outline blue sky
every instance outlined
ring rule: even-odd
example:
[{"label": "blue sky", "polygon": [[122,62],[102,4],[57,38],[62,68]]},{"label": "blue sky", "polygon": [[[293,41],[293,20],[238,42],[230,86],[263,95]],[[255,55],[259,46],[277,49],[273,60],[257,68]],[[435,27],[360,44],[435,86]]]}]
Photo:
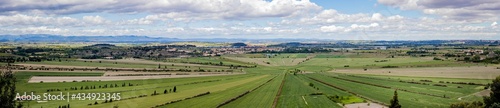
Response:
[{"label": "blue sky", "polygon": [[68,1],[12,0],[1,0],[0,5],[0,30],[1,34],[19,35],[24,34],[49,34],[69,36],[110,36],[133,35],[160,37],[187,38],[251,38],[255,39],[268,38],[305,38],[351,40],[422,40],[445,39],[500,39],[498,23],[500,11],[500,0],[459,0],[452,2],[444,0],[139,0],[72,0]]}]

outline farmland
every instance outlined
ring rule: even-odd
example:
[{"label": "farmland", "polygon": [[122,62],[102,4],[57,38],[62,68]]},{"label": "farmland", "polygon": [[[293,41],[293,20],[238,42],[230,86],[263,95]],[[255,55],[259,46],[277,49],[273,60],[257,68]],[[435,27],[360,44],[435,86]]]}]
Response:
[{"label": "farmland", "polygon": [[[461,102],[481,101],[483,96],[487,96],[490,91],[487,86],[498,74],[498,64],[492,64],[465,62],[452,59],[437,60],[432,57],[418,57],[405,55],[393,56],[398,50],[367,50],[361,51],[322,53],[264,53],[230,54],[214,57],[183,57],[159,59],[135,58],[105,59],[60,58],[39,62],[35,61],[19,62],[4,65],[11,65],[17,80],[17,93],[32,92],[36,94],[49,93],[120,93],[121,99],[108,100],[35,101],[24,101],[23,104],[33,108],[66,106],[77,107],[90,107],[94,108],[109,107],[131,108],[140,107],[159,107],[163,108],[176,107],[222,107],[226,108],[243,107],[252,107],[267,108],[271,107],[286,108],[294,107],[333,108],[364,106],[388,106],[393,95],[397,91],[400,104],[405,107],[413,108],[432,107],[445,108],[454,103]],[[449,51],[435,51],[444,53]]]}]

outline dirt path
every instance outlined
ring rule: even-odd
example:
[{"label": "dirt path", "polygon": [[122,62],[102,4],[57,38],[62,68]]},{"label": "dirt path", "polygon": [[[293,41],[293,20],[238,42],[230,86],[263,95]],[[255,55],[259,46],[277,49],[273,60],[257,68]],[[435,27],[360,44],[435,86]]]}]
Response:
[{"label": "dirt path", "polygon": [[61,82],[65,81],[68,82],[77,81],[79,82],[83,80],[98,81],[108,81],[127,80],[136,80],[153,79],[172,78],[176,78],[195,77],[214,76],[228,75],[232,75],[243,74],[241,73],[238,73],[234,74],[207,74],[199,75],[201,74],[189,75],[174,75],[176,74],[168,75],[164,75],[144,76],[88,76],[82,77],[78,76],[72,77],[74,76],[34,76],[27,82],[32,83],[37,83],[41,81],[46,82]]},{"label": "dirt path", "polygon": [[19,64],[15,64],[17,65],[21,65],[29,67],[31,66],[32,67],[46,67],[57,68],[55,67],[64,68],[86,68],[93,69],[99,67],[101,69],[111,68],[116,69],[145,69],[143,68],[127,68],[113,67],[109,67],[95,66],[97,67],[89,66],[73,66],[59,65],[55,65],[39,64],[32,64],[23,63]]},{"label": "dirt path", "polygon": [[346,108],[385,108],[387,107],[379,104],[373,103],[356,103],[354,104],[348,104],[343,107]]},{"label": "dirt path", "polygon": [[485,89],[487,90],[484,90],[477,92],[464,96],[457,98],[457,100],[462,100],[462,98],[469,97],[470,96],[474,96],[472,95],[481,97],[484,96],[489,96],[491,92],[491,90],[489,89]]},{"label": "dirt path", "polygon": [[462,78],[485,79],[494,79],[495,77],[500,75],[500,69],[496,69],[496,67],[488,66],[489,67],[481,66],[473,66],[469,67],[438,67],[416,68],[390,68],[372,69],[368,69],[366,72],[362,69],[337,69],[329,72],[341,73],[364,74],[383,75],[406,76],[429,77],[433,77],[456,78]]}]

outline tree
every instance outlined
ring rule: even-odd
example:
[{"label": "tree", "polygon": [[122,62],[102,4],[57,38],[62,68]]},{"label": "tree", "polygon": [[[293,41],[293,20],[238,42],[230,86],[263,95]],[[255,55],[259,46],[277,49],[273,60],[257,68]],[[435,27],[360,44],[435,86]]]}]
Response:
[{"label": "tree", "polygon": [[[485,104],[485,108],[494,108],[492,107],[496,106],[500,105],[500,76],[497,76],[496,79],[492,80],[493,83],[490,85],[491,91],[490,96],[488,97],[483,97],[484,102]],[[498,107],[494,107],[496,108]]]},{"label": "tree", "polygon": [[480,62],[481,57],[477,55],[476,55],[474,56],[473,56],[471,60],[474,62]]},{"label": "tree", "polygon": [[176,92],[176,86],[174,86],[173,91],[174,92]]},{"label": "tree", "polygon": [[164,94],[168,93],[167,92],[166,88],[164,91]]},{"label": "tree", "polygon": [[450,105],[450,108],[483,108],[483,103],[479,101],[476,101],[472,102],[463,102],[455,103]]},{"label": "tree", "polygon": [[162,68],[161,67],[160,63],[159,65],[158,63],[158,69]]},{"label": "tree", "polygon": [[390,101],[391,104],[390,104],[389,108],[401,108],[401,105],[399,103],[397,93],[397,89],[394,93],[394,95],[392,99]]},{"label": "tree", "polygon": [[16,86],[15,84],[16,80],[12,71],[10,70],[6,70],[8,71],[1,71],[0,74],[0,107],[3,108],[7,108],[22,107],[22,104],[18,103],[16,106],[16,102],[15,98],[16,94],[15,89],[16,91]]}]

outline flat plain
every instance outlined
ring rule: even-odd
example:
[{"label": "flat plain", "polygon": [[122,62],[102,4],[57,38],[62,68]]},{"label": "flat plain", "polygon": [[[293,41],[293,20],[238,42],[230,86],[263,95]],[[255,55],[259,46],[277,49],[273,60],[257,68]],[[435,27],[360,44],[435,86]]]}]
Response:
[{"label": "flat plain", "polygon": [[[117,107],[124,108],[147,107],[276,107],[284,108],[295,107],[332,107],[336,108],[357,106],[370,107],[387,106],[395,90],[398,91],[400,102],[403,106],[415,108],[428,107],[448,107],[451,103],[480,100],[482,96],[489,94],[483,88],[495,76],[500,75],[495,65],[482,65],[446,60],[439,61],[430,59],[426,57],[402,57],[390,58],[379,55],[333,54],[325,53],[317,54],[295,53],[285,54],[244,54],[215,57],[176,58],[163,60],[125,59],[113,60],[97,59],[93,60],[79,59],[56,61],[19,63],[15,65],[34,67],[85,68],[93,69],[97,68],[163,70],[161,69],[200,69],[213,70],[209,72],[187,72],[173,71],[169,72],[127,71],[110,71],[96,70],[92,71],[20,70],[15,71],[18,81],[18,92],[51,93],[65,92],[72,93],[91,93],[95,92],[114,93],[121,93],[121,100],[82,100],[41,102],[31,101],[26,102],[32,107],[56,107],[70,104],[73,107]],[[233,69],[230,65],[234,66],[241,65],[250,67]],[[452,82],[476,83],[476,85],[456,84]],[[397,68],[387,68],[383,66],[397,66]],[[222,70],[233,70],[233,72],[220,71]],[[170,90],[176,87],[176,93]],[[209,94],[196,96],[208,92]],[[437,84],[446,86],[434,86]],[[417,82],[417,84],[407,82]]]}]

